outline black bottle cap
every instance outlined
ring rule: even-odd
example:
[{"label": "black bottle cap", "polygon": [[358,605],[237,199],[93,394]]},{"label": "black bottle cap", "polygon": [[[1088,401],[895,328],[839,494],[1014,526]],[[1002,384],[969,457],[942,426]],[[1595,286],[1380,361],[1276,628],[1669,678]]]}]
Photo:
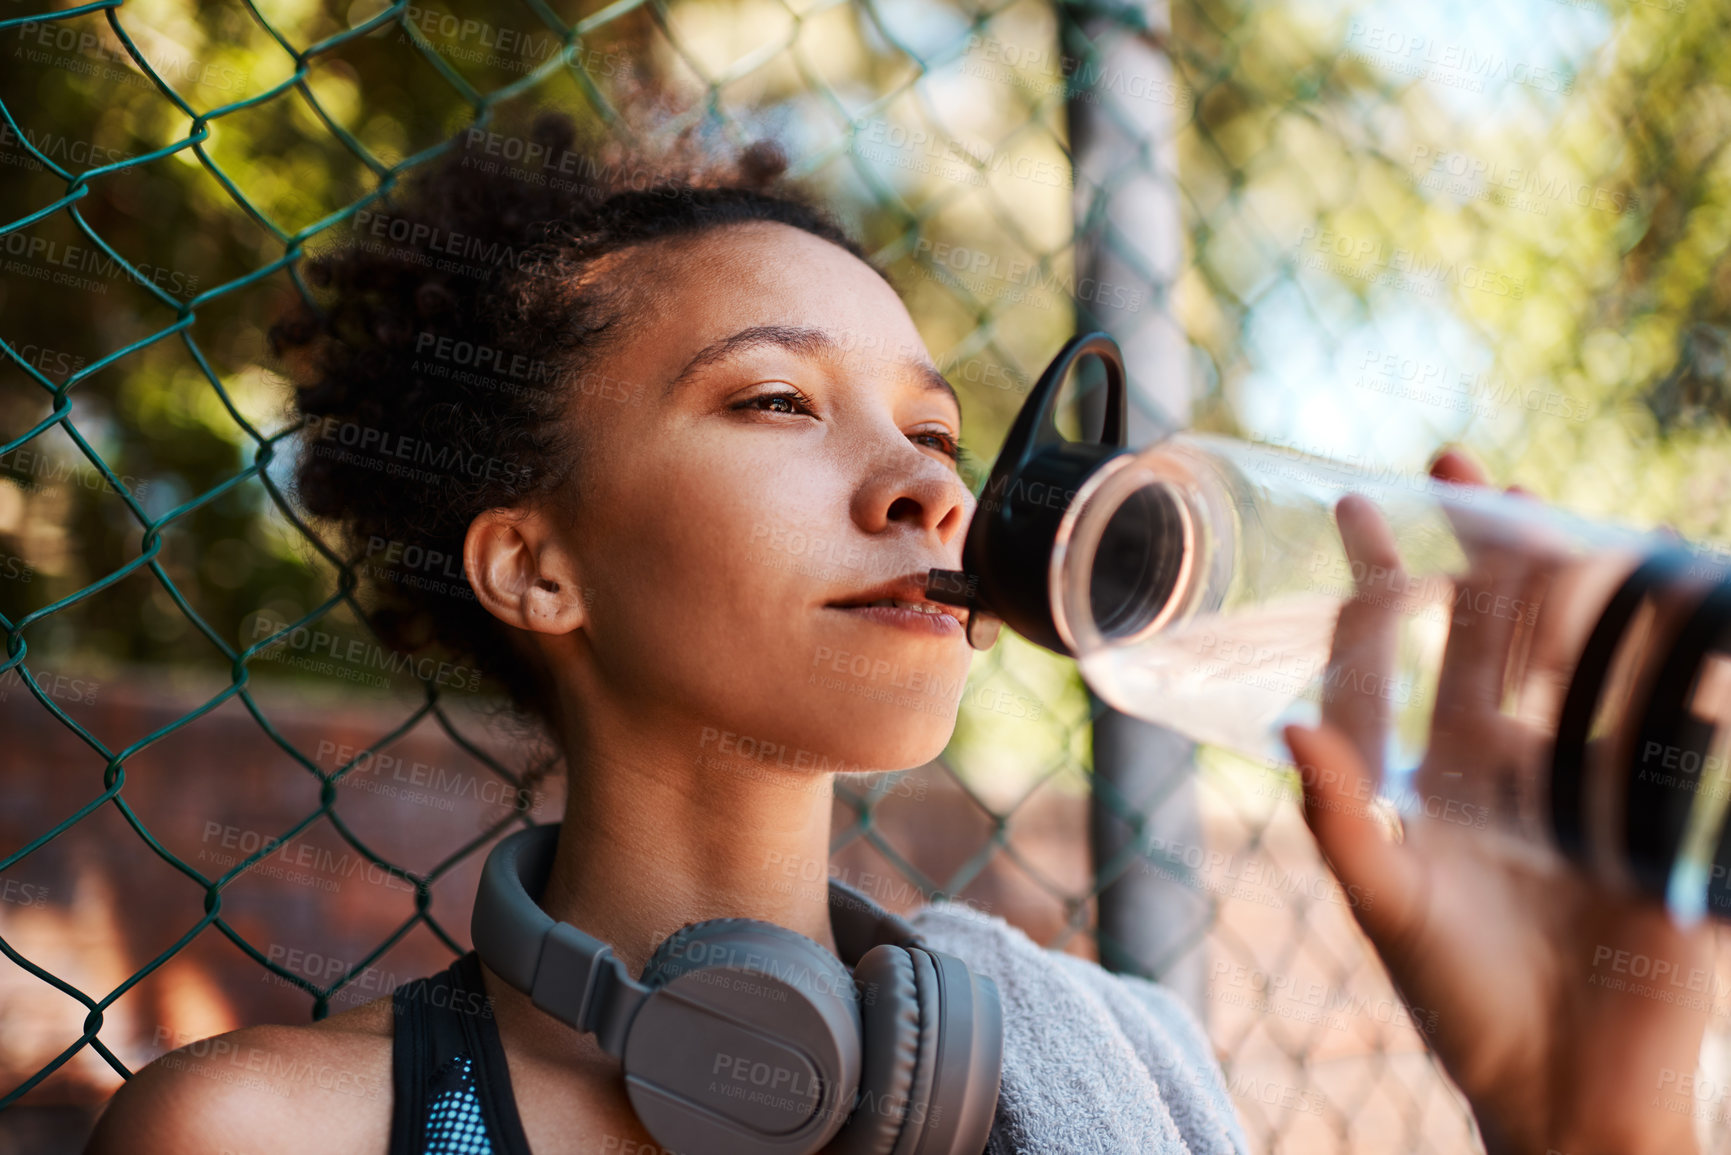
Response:
[{"label": "black bottle cap", "polygon": [[[1121,352],[1110,335],[1098,331],[1072,337],[1038,379],[1014,422],[986,482],[964,544],[962,570],[931,569],[927,579],[928,597],[970,610],[969,641],[977,648],[989,648],[1001,621],[1031,641],[1057,653],[1074,657],[1059,635],[1053,616],[1049,571],[1060,525],[1081,484],[1107,461],[1126,452],[1126,384]],[[1080,442],[1067,439],[1056,427],[1056,407],[1062,386],[1076,360],[1089,355],[1098,356],[1106,370],[1107,395],[1102,434],[1098,442]]]}]

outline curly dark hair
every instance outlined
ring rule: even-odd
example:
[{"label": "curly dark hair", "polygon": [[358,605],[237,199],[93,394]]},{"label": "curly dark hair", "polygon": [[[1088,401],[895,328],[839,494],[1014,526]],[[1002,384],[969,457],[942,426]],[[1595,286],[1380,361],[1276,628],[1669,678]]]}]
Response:
[{"label": "curly dark hair", "polygon": [[462,571],[463,542],[472,519],[489,509],[521,507],[560,488],[581,448],[561,428],[572,395],[595,384],[587,368],[604,344],[631,332],[630,302],[617,267],[590,277],[599,260],[646,241],[701,233],[740,222],[778,222],[816,235],[865,260],[866,254],[810,196],[784,183],[785,157],[774,145],[753,144],[729,160],[691,163],[678,140],[657,158],[628,153],[599,135],[582,142],[571,118],[548,110],[521,137],[469,128],[439,161],[409,181],[400,205],[387,196],[353,218],[358,239],[305,261],[306,276],[328,301],[297,301],[270,329],[271,348],[296,382],[296,408],[305,420],[293,491],[307,512],[336,526],[349,562],[363,575],[363,605],[384,642],[406,653],[435,647],[491,676],[525,715],[546,720],[551,715],[546,673],[476,599]]}]

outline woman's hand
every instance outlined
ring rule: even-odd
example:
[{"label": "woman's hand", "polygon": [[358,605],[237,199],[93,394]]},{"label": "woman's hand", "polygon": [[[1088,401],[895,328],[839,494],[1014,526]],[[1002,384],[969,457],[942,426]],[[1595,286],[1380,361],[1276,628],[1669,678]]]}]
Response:
[{"label": "woman's hand", "polygon": [[[1325,702],[1321,727],[1290,727],[1285,733],[1303,777],[1306,820],[1341,883],[1374,889],[1377,901],[1354,909],[1432,1048],[1470,1101],[1491,1155],[1634,1155],[1646,1152],[1687,1155],[1697,1150],[1688,1088],[1696,1068],[1711,996],[1711,941],[1706,927],[1680,931],[1657,903],[1608,892],[1566,866],[1502,848],[1487,833],[1456,821],[1408,818],[1403,836],[1374,805],[1389,717],[1385,700],[1374,694],[1337,694]],[[1445,651],[1430,751],[1413,781],[1421,795],[1448,777],[1473,773],[1506,789],[1534,736],[1501,709],[1504,660],[1520,620],[1455,619]],[[1338,620],[1330,667],[1391,674],[1400,600],[1362,583]],[[1375,574],[1389,592],[1406,587],[1387,527],[1369,504],[1348,497],[1336,515],[1356,573]],[[1481,552],[1457,588],[1512,599],[1557,576],[1542,548]],[[1431,469],[1441,480],[1483,485],[1482,472],[1458,454],[1447,453]],[[1631,974],[1630,959],[1647,960],[1634,970],[1663,973],[1646,991]],[[1527,638],[1535,661],[1545,661],[1546,638]]]}]

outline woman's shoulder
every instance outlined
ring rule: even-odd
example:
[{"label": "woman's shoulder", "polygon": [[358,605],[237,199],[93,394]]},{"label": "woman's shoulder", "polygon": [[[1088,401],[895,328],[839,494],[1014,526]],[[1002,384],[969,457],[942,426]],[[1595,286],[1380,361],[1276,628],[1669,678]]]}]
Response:
[{"label": "woman's shoulder", "polygon": [[134,1074],[108,1103],[86,1150],[91,1155],[236,1151],[254,1155],[339,1150],[387,1150],[392,1104],[393,1005],[388,995],[310,1025],[256,1025],[204,1039],[165,1054]]}]

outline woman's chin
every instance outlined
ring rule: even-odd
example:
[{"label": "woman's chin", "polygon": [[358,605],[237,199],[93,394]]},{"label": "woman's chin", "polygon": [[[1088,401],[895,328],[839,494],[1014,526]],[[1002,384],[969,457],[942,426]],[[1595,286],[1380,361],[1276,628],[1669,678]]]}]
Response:
[{"label": "woman's chin", "polygon": [[909,718],[906,711],[888,711],[878,725],[856,731],[852,740],[844,743],[847,748],[860,751],[858,762],[862,765],[884,771],[903,771],[925,765],[940,756],[948,744],[955,728],[955,714],[953,706],[947,713]]}]

